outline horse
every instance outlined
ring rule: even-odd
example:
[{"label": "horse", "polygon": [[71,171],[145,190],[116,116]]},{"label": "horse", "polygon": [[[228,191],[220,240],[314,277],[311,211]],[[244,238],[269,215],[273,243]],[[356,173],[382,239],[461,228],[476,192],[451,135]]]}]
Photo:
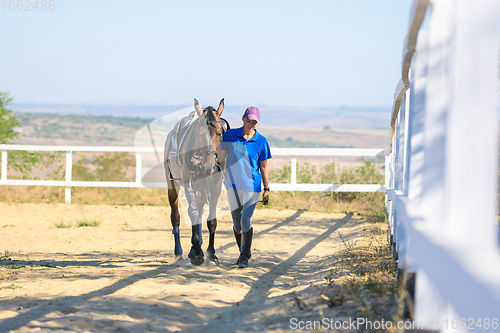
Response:
[{"label": "horse", "polygon": [[179,227],[180,223],[179,202],[179,190],[181,186],[184,188],[189,207],[188,212],[192,228],[191,247],[188,257],[193,265],[200,265],[204,263],[204,254],[201,246],[203,242],[201,223],[205,203],[209,206],[209,213],[207,219],[207,225],[209,233],[209,242],[207,250],[207,259],[215,264],[219,263],[214,247],[215,233],[217,227],[216,210],[217,203],[222,189],[223,173],[217,159],[221,148],[222,136],[229,127],[229,123],[221,117],[224,106],[224,98],[220,102],[217,110],[210,106],[202,109],[195,98],[194,105],[195,111],[188,116],[181,119],[168,134],[165,143],[164,164],[168,187],[168,199],[171,209],[171,221],[175,243],[174,253],[176,261],[182,258],[183,251],[180,240]]}]

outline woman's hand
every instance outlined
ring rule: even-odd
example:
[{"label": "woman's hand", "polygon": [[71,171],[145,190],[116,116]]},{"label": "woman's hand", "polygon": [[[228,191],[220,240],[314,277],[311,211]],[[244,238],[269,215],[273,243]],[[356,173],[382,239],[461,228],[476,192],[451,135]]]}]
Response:
[{"label": "woman's hand", "polygon": [[262,201],[263,205],[267,205],[269,200],[269,187],[268,189],[269,183],[269,173],[267,160],[262,160],[264,161],[260,161],[259,165],[263,183],[264,187],[264,193],[263,191]]},{"label": "woman's hand", "polygon": [[268,190],[264,190],[262,197],[262,201],[263,205],[268,205],[269,199],[269,192]]}]

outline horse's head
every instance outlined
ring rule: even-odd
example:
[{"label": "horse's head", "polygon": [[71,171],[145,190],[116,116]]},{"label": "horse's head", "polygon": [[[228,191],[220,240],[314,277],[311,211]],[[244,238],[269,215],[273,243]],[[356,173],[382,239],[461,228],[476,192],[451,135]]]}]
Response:
[{"label": "horse's head", "polygon": [[223,131],[224,129],[221,120],[221,115],[224,108],[224,98],[220,102],[217,110],[210,106],[203,109],[200,106],[196,98],[194,105],[198,118],[195,130],[195,134],[197,137],[196,151],[195,156],[190,160],[197,169],[202,171],[207,175],[211,175],[218,171],[217,160],[221,145]]}]

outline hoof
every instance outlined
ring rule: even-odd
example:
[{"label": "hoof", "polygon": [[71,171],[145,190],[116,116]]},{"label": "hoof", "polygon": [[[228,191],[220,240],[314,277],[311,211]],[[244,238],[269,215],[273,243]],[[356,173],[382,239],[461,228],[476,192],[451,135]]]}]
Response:
[{"label": "hoof", "polygon": [[198,266],[203,264],[205,260],[204,259],[204,254],[202,250],[200,249],[197,251],[192,247],[188,255],[189,259],[190,257],[191,264]]},{"label": "hoof", "polygon": [[176,255],[175,256],[175,257],[173,261],[174,263],[178,261],[183,260],[183,258],[182,254],[178,254]]},{"label": "hoof", "polygon": [[217,256],[215,254],[215,250],[212,248],[208,248],[207,251],[207,260],[214,263],[216,265],[220,264],[219,263],[219,260]]},{"label": "hoof", "polygon": [[208,259],[208,260],[212,262],[216,265],[219,265],[219,261],[218,257],[214,254],[214,255],[210,257],[210,255]]},{"label": "hoof", "polygon": [[203,264],[205,260],[204,259],[203,255],[196,255],[192,258],[191,259],[191,264],[196,265],[194,266],[199,266]]}]

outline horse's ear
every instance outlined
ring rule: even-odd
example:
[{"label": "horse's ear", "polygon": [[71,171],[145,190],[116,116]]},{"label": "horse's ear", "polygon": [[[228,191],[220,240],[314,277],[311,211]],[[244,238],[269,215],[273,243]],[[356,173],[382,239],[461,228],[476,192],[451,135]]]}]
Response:
[{"label": "horse's ear", "polygon": [[216,112],[216,116],[219,121],[221,115],[224,108],[224,98],[220,101],[219,106]]},{"label": "horse's ear", "polygon": [[200,116],[203,112],[203,111],[200,106],[198,101],[195,97],[194,102],[194,106],[198,116]]}]

